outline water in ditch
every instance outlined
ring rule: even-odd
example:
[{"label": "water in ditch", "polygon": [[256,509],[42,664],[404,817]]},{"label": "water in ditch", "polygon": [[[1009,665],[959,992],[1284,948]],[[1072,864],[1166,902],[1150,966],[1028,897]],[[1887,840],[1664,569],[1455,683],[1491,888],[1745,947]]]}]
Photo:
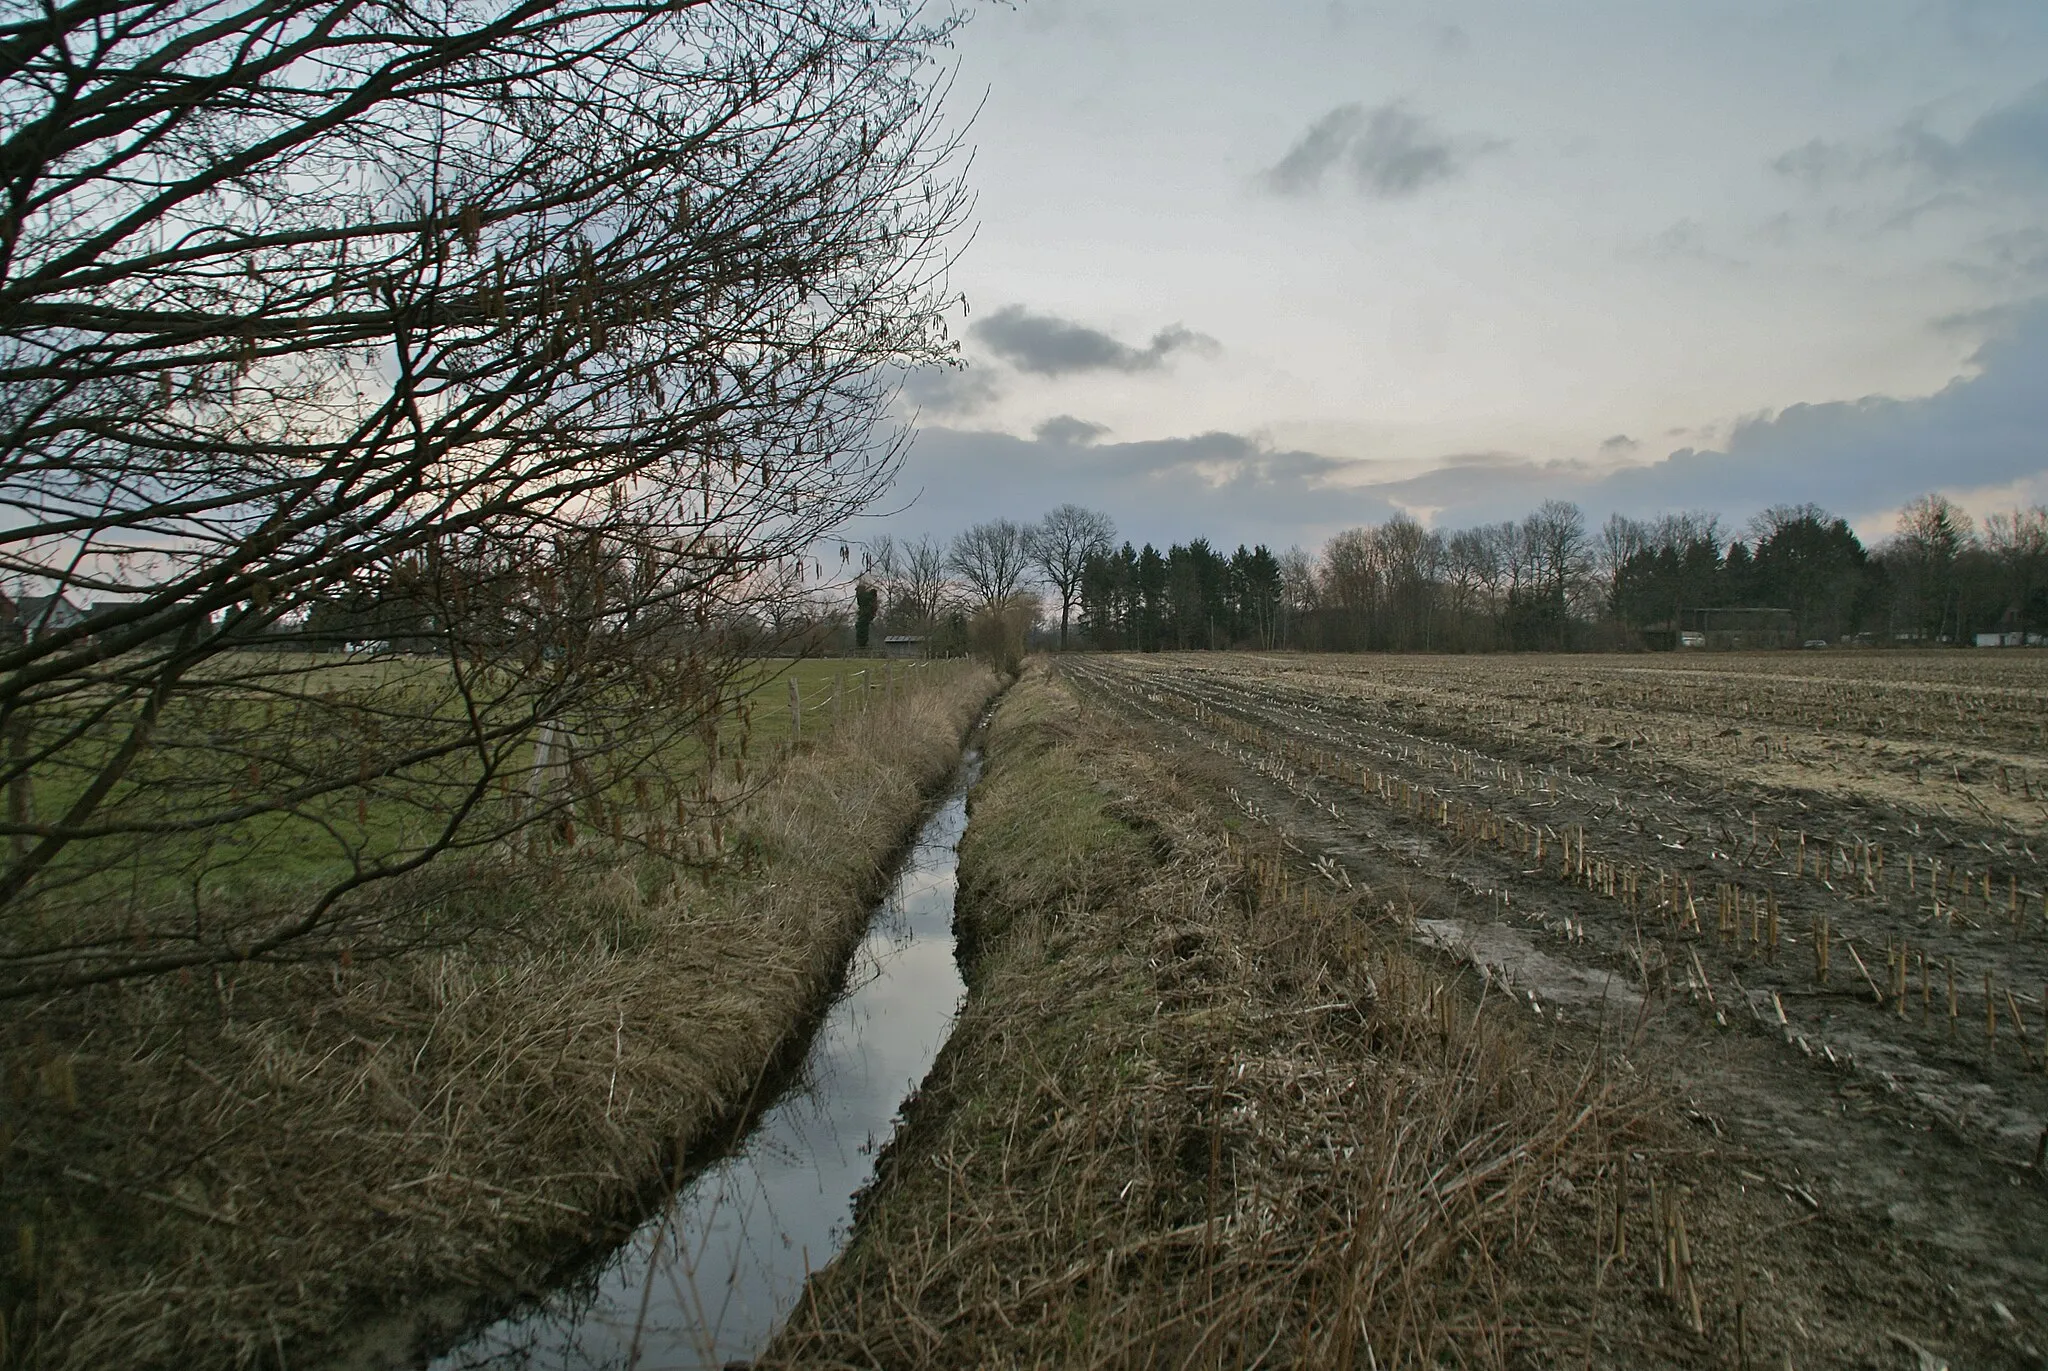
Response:
[{"label": "water in ditch", "polygon": [[848,970],[845,990],[825,1014],[796,1077],[735,1150],[702,1171],[601,1266],[533,1307],[495,1323],[431,1364],[435,1371],[570,1371],[717,1368],[758,1355],[794,1304],[808,1274],[836,1254],[849,1233],[853,1198],[872,1178],[877,1153],[894,1131],[900,1106],[930,1068],[963,997],[952,931],[958,843],[966,824],[966,795],[979,770],[979,753],[969,752],[946,798],[922,827]]}]

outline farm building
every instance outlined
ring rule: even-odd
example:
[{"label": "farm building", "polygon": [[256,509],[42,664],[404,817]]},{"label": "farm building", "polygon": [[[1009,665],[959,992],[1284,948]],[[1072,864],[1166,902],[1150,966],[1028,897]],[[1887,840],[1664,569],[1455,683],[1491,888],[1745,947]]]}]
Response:
[{"label": "farm building", "polygon": [[888,658],[921,658],[926,655],[925,638],[920,635],[888,635],[883,640],[883,655]]}]

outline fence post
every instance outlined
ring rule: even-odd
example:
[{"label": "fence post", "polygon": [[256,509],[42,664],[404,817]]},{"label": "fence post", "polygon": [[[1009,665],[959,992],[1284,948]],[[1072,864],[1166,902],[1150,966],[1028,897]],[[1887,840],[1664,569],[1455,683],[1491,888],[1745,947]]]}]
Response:
[{"label": "fence post", "polygon": [[793,674],[789,679],[789,702],[791,726],[791,743],[793,748],[801,739],[802,707],[800,690],[796,679]]}]

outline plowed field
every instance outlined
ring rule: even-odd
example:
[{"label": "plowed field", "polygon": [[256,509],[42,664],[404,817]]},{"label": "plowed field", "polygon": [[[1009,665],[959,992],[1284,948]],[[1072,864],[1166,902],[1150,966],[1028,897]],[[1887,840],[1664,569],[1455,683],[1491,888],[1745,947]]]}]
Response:
[{"label": "plowed field", "polygon": [[[2048,874],[2039,855],[2048,821],[2048,655],[1980,652],[1485,658],[1194,655],[1066,658],[1062,668],[1083,694],[1147,724],[1162,747],[1207,752],[1244,825],[1276,834],[1334,889],[1365,890],[1412,915],[1412,932],[1578,1044],[1668,1071],[1709,1155],[1784,1199],[1815,1299],[1892,1271],[2023,1364],[2039,1363],[2048,1292]],[[1758,1233],[1759,1248],[1792,1251],[1785,1233]]]}]

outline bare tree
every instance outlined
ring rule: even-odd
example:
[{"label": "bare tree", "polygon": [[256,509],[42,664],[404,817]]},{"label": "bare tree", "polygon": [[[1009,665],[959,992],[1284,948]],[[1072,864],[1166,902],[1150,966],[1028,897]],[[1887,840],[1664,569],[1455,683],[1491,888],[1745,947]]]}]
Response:
[{"label": "bare tree", "polygon": [[2002,573],[2005,580],[2006,611],[2020,632],[2034,632],[2039,628],[2035,606],[2048,579],[2048,509],[2038,505],[2026,509],[1995,512],[1984,519],[1983,543]]},{"label": "bare tree", "polygon": [[1681,511],[1661,515],[1648,526],[1647,533],[1649,546],[1658,552],[1668,551],[1683,556],[1688,549],[1703,546],[1719,549],[1725,538],[1719,515],[1704,511]]},{"label": "bare tree", "polygon": [[1586,531],[1583,512],[1575,503],[1553,499],[1547,500],[1524,521],[1524,535],[1543,588],[1543,603],[1559,648],[1569,645],[1570,612],[1578,592],[1592,568],[1592,551]]},{"label": "bare tree", "polygon": [[1432,641],[1445,548],[1442,535],[1402,513],[1375,530],[1378,559],[1386,581],[1385,645],[1403,648],[1427,647]]},{"label": "bare tree", "polygon": [[1355,615],[1367,615],[1377,606],[1383,581],[1380,550],[1370,527],[1358,527],[1335,534],[1324,546],[1319,561],[1318,592],[1321,604]]},{"label": "bare tree", "polygon": [[1898,516],[1896,536],[1886,550],[1904,585],[1905,608],[1922,638],[1939,641],[1961,633],[1956,566],[1962,555],[1977,543],[1972,516],[1939,493],[1918,496],[1905,505]]},{"label": "bare tree", "polygon": [[995,520],[974,525],[955,537],[949,550],[949,566],[963,578],[981,608],[1003,607],[1022,588],[1029,565],[1023,529],[1011,520]]},{"label": "bare tree", "polygon": [[1624,571],[1631,559],[1651,546],[1651,533],[1641,522],[1615,512],[1603,524],[1596,552],[1597,565],[1603,591],[1603,609],[1610,615],[1618,614]]},{"label": "bare tree", "polygon": [[1339,532],[1326,542],[1318,559],[1317,594],[1328,618],[1334,620],[1330,645],[1346,651],[1371,647],[1370,632],[1382,598],[1384,582],[1381,549],[1371,527],[1358,527]]},{"label": "bare tree", "polygon": [[1983,540],[1987,549],[2002,560],[2018,557],[2036,557],[2048,555],[2048,509],[2038,505],[2024,509],[1994,512],[1984,520]]},{"label": "bare tree", "polygon": [[1318,587],[1315,561],[1305,549],[1295,545],[1280,555],[1280,624],[1278,637],[1283,642],[1289,641],[1304,621],[1318,606]]},{"label": "bare tree", "polygon": [[905,543],[884,536],[875,544],[874,567],[888,594],[884,618],[929,633],[939,620],[957,589],[949,574],[948,552],[945,546],[928,535]]},{"label": "bare tree", "polygon": [[1523,526],[1509,519],[1497,523],[1483,526],[1476,531],[1483,536],[1488,546],[1489,555],[1483,561],[1495,578],[1490,588],[1502,598],[1518,593],[1532,575],[1532,552]]},{"label": "bare tree", "polygon": [[1454,532],[1446,543],[1447,586],[1453,618],[1461,620],[1471,619],[1494,591],[1500,574],[1497,550],[1482,527]]},{"label": "bare tree", "polygon": [[1976,538],[1974,521],[1967,512],[1939,492],[1916,497],[1901,508],[1897,523],[1897,535],[1913,550],[1928,557],[1952,561],[1973,544]]},{"label": "bare tree", "polygon": [[[11,641],[0,653],[0,732],[13,740],[3,777],[32,783],[48,812],[0,823],[17,852],[0,876],[0,997],[283,951],[299,940],[411,936],[373,919],[368,890],[453,852],[502,855],[508,834],[573,812],[612,841],[662,842],[653,803],[622,813],[615,788],[676,753],[668,741],[722,710],[756,604],[807,584],[803,548],[869,502],[895,470],[881,369],[941,359],[944,243],[964,204],[932,99],[930,55],[948,33],[906,4],[397,0],[367,8],[314,0],[114,0],[15,12],[6,22],[0,133],[8,167],[0,234],[0,575],[98,602],[90,621]],[[276,858],[320,874],[301,890],[242,878]],[[347,642],[410,660],[337,669]],[[536,734],[558,786],[528,787]]]},{"label": "bare tree", "polygon": [[1108,554],[1114,547],[1116,531],[1110,516],[1069,503],[1057,507],[1024,531],[1025,555],[1060,596],[1060,648],[1066,649],[1071,611],[1078,598],[1083,575],[1091,558]]}]

